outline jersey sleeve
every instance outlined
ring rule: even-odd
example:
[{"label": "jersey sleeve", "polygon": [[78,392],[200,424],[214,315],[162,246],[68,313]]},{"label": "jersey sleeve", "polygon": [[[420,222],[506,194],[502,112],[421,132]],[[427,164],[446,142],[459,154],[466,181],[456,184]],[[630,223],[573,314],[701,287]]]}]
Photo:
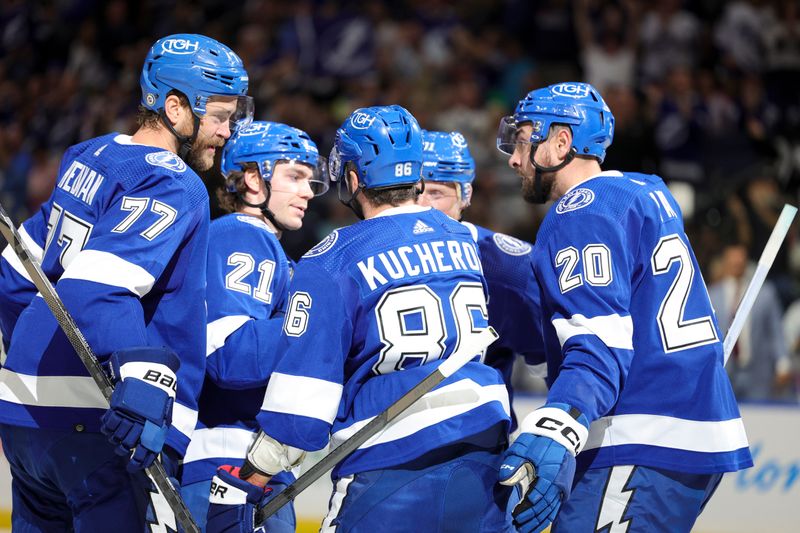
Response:
[{"label": "jersey sleeve", "polygon": [[614,405],[631,364],[633,353],[633,324],[630,312],[632,268],[633,258],[628,251],[637,244],[627,242],[624,228],[604,215],[585,213],[579,217],[574,215],[553,232],[537,253],[537,274],[542,290],[542,309],[544,320],[551,323],[561,347],[562,360],[557,376],[550,386],[548,401],[566,403],[580,409],[591,421],[605,415]]},{"label": "jersey sleeve", "polygon": [[[146,329],[146,316],[151,310],[143,308],[140,300],[149,293],[167,268],[176,266],[171,262],[199,225],[208,224],[206,211],[191,203],[185,190],[171,179],[164,179],[157,183],[150,182],[126,194],[116,196],[98,217],[83,248],[67,265],[56,287],[66,306],[101,360],[117,349],[148,344]],[[202,275],[202,272],[186,272],[186,275]],[[180,353],[179,347],[169,346]]]},{"label": "jersey sleeve", "polygon": [[328,442],[330,430],[338,412],[343,390],[345,360],[349,352],[353,333],[352,321],[345,305],[345,298],[339,285],[331,279],[331,275],[311,261],[307,260],[299,263],[290,286],[290,296],[278,348],[281,358],[269,382],[258,421],[266,433],[282,443],[307,450],[322,449]]},{"label": "jersey sleeve", "polygon": [[[21,261],[9,244],[5,247],[0,258],[0,330],[7,346],[10,341],[15,324],[22,310],[29,304],[36,294],[37,290]],[[41,264],[47,233],[47,221],[44,214],[44,208],[39,211],[21,225],[18,230],[22,240],[31,253],[31,258],[39,264]]]},{"label": "jersey sleeve", "polygon": [[[277,355],[276,346],[281,332],[287,287],[284,281],[286,264],[259,231],[249,233],[230,231],[214,236],[209,249],[207,299],[209,322],[207,328],[207,374],[220,388],[243,389],[264,386],[275,367]],[[273,266],[258,270],[257,265]]]}]

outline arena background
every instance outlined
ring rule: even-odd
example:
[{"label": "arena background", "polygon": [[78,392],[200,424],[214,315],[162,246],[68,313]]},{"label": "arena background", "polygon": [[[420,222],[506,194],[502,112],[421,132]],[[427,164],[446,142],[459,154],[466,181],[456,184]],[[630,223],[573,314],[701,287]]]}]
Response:
[{"label": "arena background", "polygon": [[[797,0],[651,0],[514,0],[296,1],[156,0],[3,0],[0,4],[0,200],[18,224],[50,196],[62,151],[71,144],[109,131],[132,132],[139,95],[138,74],[148,47],[157,37],[176,32],[205,33],[228,44],[246,61],[258,119],[282,121],[306,130],[326,154],[339,122],[358,106],[398,103],[411,110],[425,129],[459,130],[468,140],[478,166],[473,203],[465,219],[533,242],[545,209],[525,204],[519,197],[519,181],[494,147],[497,123],[529,89],[567,79],[592,82],[604,94],[616,118],[618,129],[603,168],[657,173],[665,178],[682,206],[687,229],[709,286],[729,274],[728,248],[736,243],[745,247],[752,261],[758,258],[782,205],[800,201],[800,9]],[[768,279],[779,299],[786,365],[759,389],[738,390],[757,463],[754,469],[728,476],[697,527],[700,532],[791,531],[800,523],[800,451],[798,355],[800,348],[800,247],[795,223]],[[332,192],[313,202],[303,230],[285,235],[282,243],[295,259],[332,229],[354,221]],[[318,519],[328,500],[324,487],[297,504],[301,517]],[[10,497],[6,468],[0,467],[0,527],[7,526]],[[541,393],[542,384],[522,370],[514,377],[520,390]],[[212,193],[220,183],[217,171],[202,176],[211,193],[213,215],[220,215]],[[755,361],[775,356],[757,348],[751,356]],[[766,346],[776,339],[762,339],[753,346]]]}]

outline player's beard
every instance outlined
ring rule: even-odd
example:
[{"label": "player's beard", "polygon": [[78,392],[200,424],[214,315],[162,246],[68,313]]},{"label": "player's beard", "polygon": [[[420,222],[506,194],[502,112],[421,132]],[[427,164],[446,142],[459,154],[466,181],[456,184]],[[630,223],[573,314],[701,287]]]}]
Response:
[{"label": "player's beard", "polygon": [[527,176],[522,176],[522,195],[525,201],[532,204],[542,204],[547,202],[551,194],[554,182],[555,173],[551,172],[547,172],[541,173],[541,179],[540,192],[538,195],[535,182],[536,178],[536,172],[534,169],[534,175],[529,177]]},{"label": "player's beard", "polygon": [[195,140],[189,153],[187,163],[191,168],[197,172],[203,172],[208,170],[214,165],[214,157],[205,150],[210,147],[220,148],[223,146],[219,142],[213,141],[202,140],[198,134],[198,138]]}]

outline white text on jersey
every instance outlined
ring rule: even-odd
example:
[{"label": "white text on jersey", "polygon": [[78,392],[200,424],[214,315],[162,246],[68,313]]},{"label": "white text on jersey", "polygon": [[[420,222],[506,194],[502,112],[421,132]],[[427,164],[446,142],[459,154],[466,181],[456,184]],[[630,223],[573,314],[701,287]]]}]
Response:
[{"label": "white text on jersey", "polygon": [[466,271],[481,272],[481,266],[474,243],[449,240],[425,242],[411,246],[406,245],[370,256],[356,264],[358,268],[371,290],[389,283],[389,279],[397,280],[406,277],[411,277],[423,274],[456,271]]},{"label": "white text on jersey", "polygon": [[100,186],[104,180],[104,176],[79,161],[73,161],[58,183],[58,187],[62,189],[88,204],[91,204]]}]

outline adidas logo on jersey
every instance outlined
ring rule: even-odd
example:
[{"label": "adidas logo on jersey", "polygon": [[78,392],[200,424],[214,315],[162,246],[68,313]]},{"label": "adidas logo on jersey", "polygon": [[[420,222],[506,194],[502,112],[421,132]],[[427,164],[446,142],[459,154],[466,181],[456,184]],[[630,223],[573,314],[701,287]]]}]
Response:
[{"label": "adidas logo on jersey", "polygon": [[415,235],[434,231],[434,229],[429,226],[422,221],[421,220],[417,220],[413,227],[413,233]]}]

